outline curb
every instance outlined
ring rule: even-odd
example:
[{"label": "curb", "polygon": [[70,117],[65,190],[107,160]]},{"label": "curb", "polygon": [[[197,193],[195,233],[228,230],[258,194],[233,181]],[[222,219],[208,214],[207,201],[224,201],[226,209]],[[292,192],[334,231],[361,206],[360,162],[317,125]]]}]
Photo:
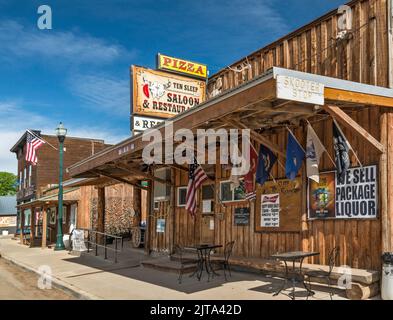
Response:
[{"label": "curb", "polygon": [[[103,298],[94,295],[78,288],[52,275],[52,285],[56,288],[66,292],[70,294],[74,297],[79,300],[103,300]],[[27,271],[40,275],[39,271],[32,267],[18,261],[10,257],[5,255],[0,252],[0,258],[2,258],[13,264],[18,266]]]}]

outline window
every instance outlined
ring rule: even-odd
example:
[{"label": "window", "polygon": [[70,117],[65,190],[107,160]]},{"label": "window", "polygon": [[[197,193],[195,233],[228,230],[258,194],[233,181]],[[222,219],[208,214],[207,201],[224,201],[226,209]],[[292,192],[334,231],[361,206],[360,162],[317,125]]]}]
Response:
[{"label": "window", "polygon": [[23,189],[22,188],[23,178],[23,174],[21,170],[19,173],[19,190]]},{"label": "window", "polygon": [[220,197],[222,202],[226,202],[241,201],[245,200],[246,192],[245,194],[244,184],[244,180],[240,180],[240,186],[236,188],[232,189],[231,186],[231,181],[224,181],[220,182]]},{"label": "window", "polygon": [[26,168],[24,168],[23,177],[23,187],[26,188],[27,180],[27,175]]},{"label": "window", "polygon": [[186,203],[186,201],[187,187],[178,187],[177,190],[177,206],[180,207],[185,207]]},{"label": "window", "polygon": [[[154,200],[157,201],[164,201],[169,200],[170,194],[170,185],[163,183],[155,181],[154,182]],[[171,176],[170,178],[171,170],[168,168],[163,168],[155,171],[154,175],[156,176],[154,177],[161,178],[159,179],[170,181]]]}]

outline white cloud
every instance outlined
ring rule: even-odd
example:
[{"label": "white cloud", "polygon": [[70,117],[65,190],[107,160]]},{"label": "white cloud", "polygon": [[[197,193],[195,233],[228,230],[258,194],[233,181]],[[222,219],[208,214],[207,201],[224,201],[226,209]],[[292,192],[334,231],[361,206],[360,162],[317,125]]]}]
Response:
[{"label": "white cloud", "polygon": [[99,64],[111,62],[121,57],[131,58],[136,52],[130,52],[120,45],[110,44],[107,41],[87,35],[78,34],[69,31],[65,32],[54,29],[42,31],[35,26],[28,28],[15,21],[5,20],[0,23],[0,52],[3,59],[11,60],[18,57],[32,57],[40,62],[42,61],[47,62],[49,58],[51,61],[62,65],[66,62],[74,64],[80,64],[84,63],[91,64]]},{"label": "white cloud", "polygon": [[[54,128],[47,124],[57,124],[56,120],[48,118],[27,110],[23,106],[23,102],[19,101],[0,101],[0,171],[6,171],[16,173],[17,169],[17,161],[14,154],[9,151],[10,149],[18,140],[22,136],[26,129],[34,129],[41,130],[43,134],[54,134]],[[78,137],[101,139],[108,143],[114,144],[126,138],[128,134],[120,134],[110,129],[96,126],[83,127],[74,125],[68,126],[68,135]]]},{"label": "white cloud", "polygon": [[116,78],[105,74],[97,75],[88,74],[86,75],[78,74],[71,77],[68,82],[71,91],[73,95],[77,96],[89,105],[99,110],[110,112],[111,114],[115,114],[125,116],[129,115],[130,103],[130,92],[129,81]]}]

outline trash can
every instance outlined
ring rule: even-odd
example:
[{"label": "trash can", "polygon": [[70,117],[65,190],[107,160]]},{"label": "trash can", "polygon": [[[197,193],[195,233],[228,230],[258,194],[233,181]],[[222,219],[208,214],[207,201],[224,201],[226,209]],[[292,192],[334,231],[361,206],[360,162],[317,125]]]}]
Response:
[{"label": "trash can", "polygon": [[381,292],[381,296],[383,300],[393,300],[393,253],[391,252],[387,252],[383,254],[382,259],[383,264],[382,277]]}]

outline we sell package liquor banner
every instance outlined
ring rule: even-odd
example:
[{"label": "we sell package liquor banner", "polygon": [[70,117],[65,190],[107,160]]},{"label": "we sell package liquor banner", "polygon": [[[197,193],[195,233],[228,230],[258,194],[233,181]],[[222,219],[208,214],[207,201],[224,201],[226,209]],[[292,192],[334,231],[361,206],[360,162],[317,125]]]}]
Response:
[{"label": "we sell package liquor banner", "polygon": [[308,193],[308,197],[309,219],[325,218],[348,219],[370,219],[377,218],[378,210],[378,175],[377,166],[372,166],[351,168],[347,172],[344,183],[339,183],[335,172],[320,173],[320,183],[309,180]]}]

